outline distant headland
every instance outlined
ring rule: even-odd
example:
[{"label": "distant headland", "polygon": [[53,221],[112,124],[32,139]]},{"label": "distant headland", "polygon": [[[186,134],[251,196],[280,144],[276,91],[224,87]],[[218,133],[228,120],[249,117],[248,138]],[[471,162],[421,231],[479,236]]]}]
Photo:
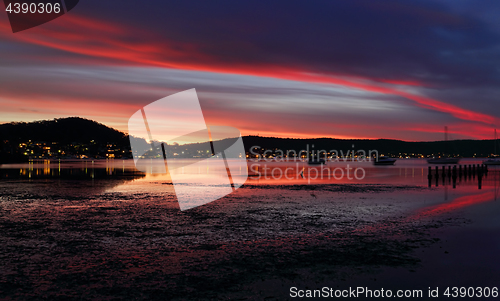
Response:
[{"label": "distant headland", "polygon": [[[77,117],[55,119],[31,122],[14,122],[0,125],[0,163],[25,162],[31,159],[39,160],[48,159],[93,159],[132,158],[128,134],[91,120]],[[351,139],[317,138],[304,139],[251,136],[244,136],[243,140],[247,157],[252,158],[256,153],[263,154],[271,158],[289,150],[300,150],[312,147],[316,150],[349,149],[377,150],[380,155],[403,158],[422,158],[443,155],[457,157],[487,157],[492,155],[494,146],[493,140],[455,140],[449,141],[415,142],[387,139]],[[187,154],[196,151],[198,144],[168,146],[176,151],[181,148]]]}]

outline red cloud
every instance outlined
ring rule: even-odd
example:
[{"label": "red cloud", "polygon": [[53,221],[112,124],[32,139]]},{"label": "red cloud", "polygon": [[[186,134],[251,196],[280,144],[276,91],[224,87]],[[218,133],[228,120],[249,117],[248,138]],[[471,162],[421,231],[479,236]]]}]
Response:
[{"label": "red cloud", "polygon": [[[61,18],[50,23],[24,32],[13,35],[6,24],[0,26],[0,34],[5,38],[13,39],[28,43],[49,47],[84,56],[83,58],[100,59],[102,64],[119,64],[162,67],[191,70],[249,75],[315,83],[333,84],[367,91],[399,96],[413,101],[416,106],[449,114],[458,119],[484,125],[475,127],[484,131],[499,122],[498,118],[485,114],[468,110],[451,104],[413,93],[400,90],[400,85],[411,86],[420,86],[418,82],[399,81],[390,79],[381,81],[376,79],[355,77],[335,74],[320,74],[310,70],[267,64],[247,64],[239,62],[226,61],[203,50],[201,45],[190,43],[167,40],[136,28],[127,28],[121,25],[80,16],[74,14],[69,18]],[[472,131],[468,131],[473,136],[477,136]]]}]

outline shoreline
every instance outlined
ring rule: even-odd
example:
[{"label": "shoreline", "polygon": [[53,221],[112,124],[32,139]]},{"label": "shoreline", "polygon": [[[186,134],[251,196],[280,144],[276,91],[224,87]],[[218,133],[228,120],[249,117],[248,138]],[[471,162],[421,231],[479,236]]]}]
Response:
[{"label": "shoreline", "polygon": [[[434,249],[451,236],[433,231],[447,231],[470,221],[461,214],[476,205],[491,206],[492,186],[485,186],[481,192],[473,186],[464,185],[452,190],[442,186],[429,188],[411,184],[346,184],[342,183],[284,184],[247,183],[230,195],[206,205],[180,212],[173,185],[161,176],[127,181],[78,181],[62,178],[0,181],[0,239],[4,242],[0,247],[1,270],[0,281],[0,294],[14,298],[106,299],[113,296],[119,299],[248,299],[252,296],[273,299],[288,299],[290,285],[314,287],[321,284],[341,287],[348,283],[374,285],[387,278],[386,283],[390,288],[393,275],[417,274],[428,265],[424,253]],[[60,287],[72,289],[55,290]]]}]

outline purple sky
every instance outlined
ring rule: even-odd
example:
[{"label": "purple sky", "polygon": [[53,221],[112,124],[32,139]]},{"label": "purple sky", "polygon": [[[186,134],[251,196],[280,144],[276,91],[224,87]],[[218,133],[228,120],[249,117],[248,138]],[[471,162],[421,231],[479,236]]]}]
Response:
[{"label": "purple sky", "polygon": [[500,1],[269,1],[201,1],[197,2],[85,0],[66,15],[38,27],[12,34],[6,13],[0,14],[0,93],[0,122],[27,121],[72,116],[87,117],[126,132],[128,118],[144,105],[179,91],[196,87],[207,123],[235,126],[244,134],[289,137],[390,138],[406,140],[442,140],[444,126],[448,125],[452,138],[492,138],[494,129],[500,125]]}]

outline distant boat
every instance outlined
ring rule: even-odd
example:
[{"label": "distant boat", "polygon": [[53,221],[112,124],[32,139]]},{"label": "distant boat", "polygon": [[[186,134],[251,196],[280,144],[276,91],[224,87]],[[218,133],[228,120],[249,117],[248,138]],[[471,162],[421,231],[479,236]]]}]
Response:
[{"label": "distant boat", "polygon": [[432,158],[427,160],[427,162],[430,164],[458,164],[458,163],[460,159],[458,158]]},{"label": "distant boat", "polygon": [[500,165],[500,159],[496,159],[492,158],[491,159],[485,160],[484,159],[483,164],[488,165]]},{"label": "distant boat", "polygon": [[483,161],[483,164],[488,165],[500,165],[500,159],[497,158],[497,150],[496,152],[497,139],[498,139],[496,130],[495,128],[494,135],[494,154],[493,158],[491,158],[487,160]]},{"label": "distant boat", "polygon": [[[458,164],[460,158],[456,158],[442,157],[437,158],[435,157],[436,158],[431,158],[426,161],[430,164]],[[445,149],[448,139],[448,127],[446,126],[444,127],[445,137]]]},{"label": "distant boat", "polygon": [[308,164],[311,165],[326,165],[326,160],[322,158],[319,158],[319,159],[311,157],[310,159],[309,157]]},{"label": "distant boat", "polygon": [[374,165],[394,165],[397,159],[392,158],[384,156],[380,156],[379,158],[374,161]]}]

